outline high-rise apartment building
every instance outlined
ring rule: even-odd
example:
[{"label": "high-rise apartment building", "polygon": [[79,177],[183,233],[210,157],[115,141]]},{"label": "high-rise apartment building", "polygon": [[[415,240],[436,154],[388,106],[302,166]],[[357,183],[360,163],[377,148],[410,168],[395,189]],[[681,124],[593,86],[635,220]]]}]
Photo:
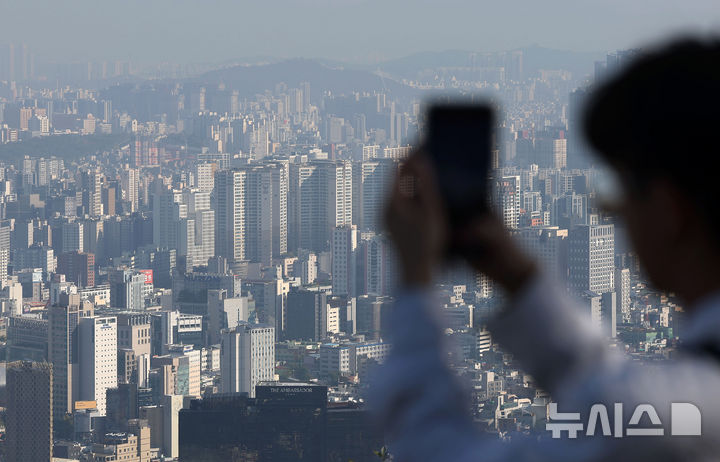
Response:
[{"label": "high-rise apartment building", "polygon": [[139,171],[126,165],[121,172],[121,191],[122,199],[128,203],[129,203],[129,208],[128,212],[134,212],[138,210],[138,195]]},{"label": "high-rise apartment building", "polygon": [[302,113],[304,109],[303,103],[304,97],[302,89],[295,88],[291,88],[288,92],[288,97],[289,103],[288,112],[294,115]]},{"label": "high-rise apartment building", "polygon": [[353,297],[357,296],[358,288],[358,277],[357,273],[358,265],[357,261],[358,249],[358,234],[357,227],[355,225],[338,227],[333,230],[332,247],[332,287],[333,295],[340,295]]},{"label": "high-rise apartment building", "polygon": [[245,217],[246,209],[244,205],[246,194],[247,170],[219,170],[215,176],[215,197],[216,201],[215,212],[216,250],[215,254],[225,258],[230,262],[246,260],[246,253],[245,248],[246,240]]},{"label": "high-rise apartment building", "polygon": [[[521,209],[525,211],[525,213],[531,214],[534,212],[540,212],[543,210],[542,205],[542,195],[537,191],[523,190],[521,197]],[[543,224],[548,225],[548,222]]]},{"label": "high-rise apartment building", "polygon": [[215,211],[211,209],[210,198],[210,192],[197,190],[184,190],[182,196],[184,217],[178,216],[176,224],[177,228],[178,256],[185,256],[187,268],[207,265],[209,259],[215,255]]},{"label": "high-rise apartment building", "polygon": [[243,324],[231,330],[222,331],[221,354],[221,389],[223,393],[236,393],[241,392],[248,393],[249,397],[255,397],[255,387],[259,382],[270,381],[274,380],[275,369],[275,334],[273,326]]},{"label": "high-rise apartment building", "polygon": [[8,267],[10,260],[10,245],[11,227],[9,221],[4,220],[0,222],[0,288],[4,287],[7,283],[8,271]]},{"label": "high-rise apartment building", "polygon": [[38,462],[46,462],[51,460],[53,443],[53,369],[51,364],[23,361],[8,364],[6,375],[6,388],[7,406],[5,417],[6,440],[4,446],[4,455],[7,461]]},{"label": "high-rise apartment building", "polygon": [[20,123],[19,128],[24,131],[29,129],[29,123],[32,117],[32,107],[20,107]]},{"label": "high-rise apartment building", "polygon": [[211,192],[197,189],[191,189],[177,190],[161,185],[156,193],[153,203],[153,241],[155,246],[162,248],[177,249],[177,255],[186,257],[186,266],[190,268],[207,264],[207,260],[215,254],[215,212],[211,209],[210,196]]},{"label": "high-rise apartment building", "polygon": [[74,401],[78,399],[79,393],[79,376],[80,352],[78,327],[82,317],[93,316],[94,312],[92,304],[86,301],[81,302],[79,294],[59,293],[58,298],[58,304],[48,307],[48,357],[53,366],[53,398],[54,415],[58,417],[73,412]]},{"label": "high-rise apartment building", "polygon": [[150,166],[156,166],[159,162],[159,150],[155,139],[151,137],[140,136],[136,136],[133,142],[131,142],[131,158],[133,161],[133,167]]},{"label": "high-rise apartment building", "polygon": [[216,221],[216,255],[226,257],[230,262],[251,261],[269,265],[272,258],[278,257],[287,251],[287,170],[283,164],[272,164],[229,170],[220,170],[215,175]]},{"label": "high-rise apartment building", "polygon": [[246,231],[245,238],[246,242],[245,251],[247,260],[254,262],[259,262],[265,265],[269,265],[273,256],[273,190],[272,171],[268,168],[254,168],[248,171],[245,199],[245,225]]},{"label": "high-rise apartment building", "polygon": [[290,185],[288,201],[289,250],[306,249],[318,252],[326,250],[330,247],[333,229],[338,226],[352,225],[352,164],[348,161],[315,161],[307,163],[290,164]]},{"label": "high-rise apartment building", "polygon": [[195,165],[195,186],[198,190],[206,192],[212,192],[214,188],[214,176],[218,166],[216,163],[206,162],[202,162]]},{"label": "high-rise apartment building", "polygon": [[504,223],[507,228],[514,229],[519,227],[520,209],[520,176],[503,176],[495,181],[495,190],[497,207],[497,211],[502,218]]},{"label": "high-rise apartment building", "polygon": [[372,159],[354,165],[353,214],[353,218],[360,230],[369,230],[377,232],[382,230],[382,215],[391,186],[397,170],[398,163],[392,159]]},{"label": "high-rise apartment building", "polygon": [[102,118],[103,122],[108,123],[112,122],[113,111],[112,106],[112,101],[110,100],[102,100],[101,103],[102,107],[103,117]]},{"label": "high-rise apartment building", "polygon": [[102,196],[102,176],[99,172],[91,170],[85,170],[80,173],[80,185],[82,193],[82,203],[85,210],[91,217],[101,216],[103,213]]},{"label": "high-rise apartment building", "polygon": [[273,165],[264,167],[271,170],[272,193],[272,255],[274,259],[288,253],[288,203],[289,181],[289,163],[286,161],[273,161]]},{"label": "high-rise apartment building", "polygon": [[615,289],[617,296],[617,308],[622,320],[629,319],[631,304],[631,297],[630,293],[631,289],[630,274],[630,270],[627,268],[617,268],[615,271]]},{"label": "high-rise apartment building", "polygon": [[308,112],[310,108],[311,102],[311,87],[309,82],[305,81],[299,84],[303,99],[303,111]]},{"label": "high-rise apartment building", "polygon": [[80,319],[78,328],[80,365],[79,370],[79,399],[85,401],[95,401],[98,412],[103,416],[106,411],[106,389],[116,388],[118,376],[117,356],[117,319],[113,316],[94,316]]}]

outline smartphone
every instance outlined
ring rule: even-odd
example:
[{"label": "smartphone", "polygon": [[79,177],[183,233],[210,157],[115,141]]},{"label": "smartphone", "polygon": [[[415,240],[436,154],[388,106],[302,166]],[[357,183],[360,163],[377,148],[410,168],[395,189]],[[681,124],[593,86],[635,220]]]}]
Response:
[{"label": "smartphone", "polygon": [[440,192],[443,198],[452,231],[461,228],[489,209],[489,176],[494,112],[489,106],[478,104],[458,104],[431,105],[428,115],[427,149],[435,170]]}]

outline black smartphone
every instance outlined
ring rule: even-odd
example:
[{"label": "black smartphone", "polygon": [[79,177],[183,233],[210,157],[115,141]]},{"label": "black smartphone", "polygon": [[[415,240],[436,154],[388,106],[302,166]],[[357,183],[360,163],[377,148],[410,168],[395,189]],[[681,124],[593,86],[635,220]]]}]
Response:
[{"label": "black smartphone", "polygon": [[457,230],[489,209],[489,181],[492,134],[494,123],[494,112],[489,106],[478,104],[458,104],[435,105],[430,107],[428,117],[427,148],[435,170],[440,192],[443,198],[452,230]]}]

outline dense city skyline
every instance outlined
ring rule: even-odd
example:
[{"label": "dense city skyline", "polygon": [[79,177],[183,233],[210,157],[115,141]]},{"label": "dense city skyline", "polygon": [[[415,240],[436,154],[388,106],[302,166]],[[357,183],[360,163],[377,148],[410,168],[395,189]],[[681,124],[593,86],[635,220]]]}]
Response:
[{"label": "dense city skyline", "polygon": [[[500,106],[488,155],[492,206],[517,243],[576,305],[605,341],[644,361],[662,361],[674,354],[684,331],[682,301],[652,288],[624,237],[624,224],[602,210],[600,186],[607,177],[582,136],[582,108],[595,84],[633,61],[643,50],[614,47],[603,53],[560,53],[534,48],[505,51],[433,53],[396,60],[377,72],[370,68],[340,69],[309,59],[225,68],[138,63],[172,41],[174,35],[131,38],[153,44],[145,51],[114,59],[119,27],[137,28],[124,14],[141,21],[129,2],[108,25],[108,41],[87,39],[87,50],[103,48],[106,57],[42,58],[46,46],[11,30],[10,45],[0,43],[0,370],[6,369],[7,383],[0,405],[0,460],[47,461],[50,455],[77,462],[124,460],[131,462],[229,460],[233,457],[266,462],[371,462],[386,451],[387,435],[368,416],[367,400],[372,374],[391,355],[390,330],[403,275],[382,217],[394,178],[427,128],[427,101],[439,93]],[[443,334],[452,346],[445,356],[454,373],[473,386],[466,410],[477,428],[497,439],[513,440],[520,434],[543,437],[552,398],[495,340],[487,325],[507,300],[497,283],[468,267],[432,267]],[[325,8],[333,11],[368,10],[369,1],[350,1],[342,5],[310,0],[294,5],[310,16]],[[164,10],[170,23],[188,11],[159,0],[148,5],[148,28],[159,26],[153,12]],[[203,9],[196,27],[221,42],[228,37],[211,27]],[[72,32],[52,46],[60,46],[79,32],[90,38],[97,23],[89,21],[87,30]],[[209,47],[190,34],[172,46]],[[231,56],[222,46],[204,55],[209,60]],[[57,10],[56,23],[72,29],[63,10]],[[271,47],[251,45],[257,54],[273,52]],[[101,14],[99,6],[88,6],[88,17]],[[214,14],[221,26],[231,15]],[[180,59],[168,47],[165,59]],[[303,53],[300,41],[289,53]]]}]

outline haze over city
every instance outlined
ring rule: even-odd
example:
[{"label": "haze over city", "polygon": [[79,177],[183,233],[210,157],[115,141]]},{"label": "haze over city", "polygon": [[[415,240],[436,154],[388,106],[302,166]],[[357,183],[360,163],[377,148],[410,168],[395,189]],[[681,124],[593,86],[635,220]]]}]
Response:
[{"label": "haze over city", "polygon": [[678,31],[701,32],[718,25],[720,13],[714,0],[671,1],[622,1],[526,0],[502,1],[452,0],[448,1],[412,0],[321,0],[231,1],[153,0],[103,1],[1,0],[0,8],[0,43],[24,42],[45,58],[58,60],[121,59],[143,62],[168,61],[180,63],[219,62],[255,56],[325,58],[348,62],[371,63],[419,52],[458,49],[473,51],[504,51],[536,44],[548,48],[588,52],[598,52],[635,47]]}]

